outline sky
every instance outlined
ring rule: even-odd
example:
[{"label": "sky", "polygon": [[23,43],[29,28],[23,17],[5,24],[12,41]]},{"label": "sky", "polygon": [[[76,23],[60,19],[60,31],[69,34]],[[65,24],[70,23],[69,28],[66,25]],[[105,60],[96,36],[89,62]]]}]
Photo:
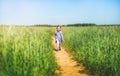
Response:
[{"label": "sky", "polygon": [[41,24],[45,24],[58,25],[68,24],[83,23],[87,23],[104,24],[120,24],[120,0],[0,0],[0,24],[8,24],[13,25],[11,24],[20,25],[24,25]]}]

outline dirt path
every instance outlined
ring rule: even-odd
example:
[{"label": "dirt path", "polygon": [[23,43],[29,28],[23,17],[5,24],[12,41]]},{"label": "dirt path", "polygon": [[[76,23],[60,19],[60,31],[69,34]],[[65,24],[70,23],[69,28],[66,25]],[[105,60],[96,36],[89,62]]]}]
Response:
[{"label": "dirt path", "polygon": [[[56,59],[57,63],[60,67],[60,70],[57,70],[56,73],[60,76],[89,76],[89,75],[82,73],[79,72],[82,70],[83,70],[83,66],[82,65],[80,66],[76,66],[77,64],[77,62],[71,59],[70,55],[65,51],[64,47],[61,47],[61,51],[54,51],[54,52]],[[53,41],[52,40],[52,45],[55,47],[54,37],[52,37]]]}]

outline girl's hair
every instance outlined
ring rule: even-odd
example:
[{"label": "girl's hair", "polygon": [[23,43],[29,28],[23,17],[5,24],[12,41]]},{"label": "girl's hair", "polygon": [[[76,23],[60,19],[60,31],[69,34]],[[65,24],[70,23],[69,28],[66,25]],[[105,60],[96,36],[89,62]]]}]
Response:
[{"label": "girl's hair", "polygon": [[59,24],[56,28],[60,27],[61,29],[61,26]]}]

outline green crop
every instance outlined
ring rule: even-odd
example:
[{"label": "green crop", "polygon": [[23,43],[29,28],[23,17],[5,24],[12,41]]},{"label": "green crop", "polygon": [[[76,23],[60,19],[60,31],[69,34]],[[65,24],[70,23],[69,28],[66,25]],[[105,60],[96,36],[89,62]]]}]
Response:
[{"label": "green crop", "polygon": [[88,70],[94,75],[97,76],[120,76],[120,27],[118,26],[93,26],[91,27],[67,27],[63,28],[64,37],[65,39],[64,45],[73,56],[75,60],[76,60],[80,63],[84,63],[83,64],[86,68]]},{"label": "green crop", "polygon": [[[0,76],[56,76],[55,71],[57,67],[52,49],[51,41],[52,41],[51,37],[53,33],[53,28],[43,27],[22,27],[24,26],[17,27],[11,26],[13,27],[2,27],[1,25],[0,30]],[[120,27],[118,26],[92,26],[90,27],[62,27],[62,31],[64,36],[65,41],[63,42],[63,46],[73,55],[74,59],[85,66],[85,69],[95,76],[119,76],[120,74],[120,67],[119,69],[120,63]]]},{"label": "green crop", "polygon": [[37,27],[0,27],[1,31],[0,29],[0,76],[53,76],[57,75],[55,73],[56,65],[54,55],[52,49],[51,41],[51,36],[48,32],[49,29],[42,27],[43,28]]}]

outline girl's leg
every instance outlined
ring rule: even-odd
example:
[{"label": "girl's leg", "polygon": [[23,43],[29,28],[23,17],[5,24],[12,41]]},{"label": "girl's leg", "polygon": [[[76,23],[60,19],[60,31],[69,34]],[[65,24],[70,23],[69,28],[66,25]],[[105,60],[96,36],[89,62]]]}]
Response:
[{"label": "girl's leg", "polygon": [[56,50],[59,50],[59,41],[57,41],[56,44]]},{"label": "girl's leg", "polygon": [[61,50],[61,47],[59,43],[59,50]]}]

